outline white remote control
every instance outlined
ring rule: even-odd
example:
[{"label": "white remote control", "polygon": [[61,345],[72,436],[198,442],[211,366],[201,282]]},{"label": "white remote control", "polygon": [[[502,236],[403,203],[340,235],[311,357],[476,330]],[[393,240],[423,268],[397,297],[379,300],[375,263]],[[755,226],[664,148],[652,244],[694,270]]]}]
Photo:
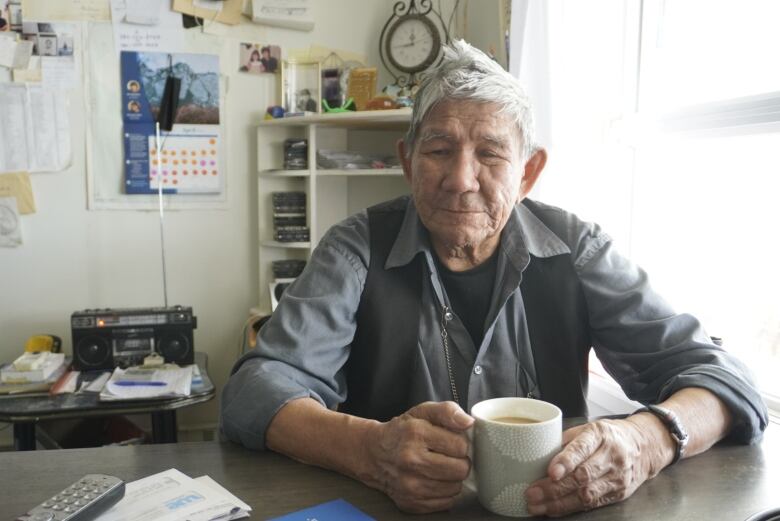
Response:
[{"label": "white remote control", "polygon": [[119,501],[124,496],[125,484],[123,480],[113,476],[98,474],[89,474],[16,519],[16,521],[87,521],[96,517]]}]

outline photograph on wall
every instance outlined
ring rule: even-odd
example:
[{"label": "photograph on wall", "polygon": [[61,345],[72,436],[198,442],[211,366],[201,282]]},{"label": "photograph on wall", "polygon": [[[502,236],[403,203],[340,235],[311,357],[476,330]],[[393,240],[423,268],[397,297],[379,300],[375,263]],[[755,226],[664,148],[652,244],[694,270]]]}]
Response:
[{"label": "photograph on wall", "polygon": [[321,83],[319,62],[302,62],[284,61],[282,71],[283,107],[286,113],[293,113],[320,112],[320,89]]},{"label": "photograph on wall", "polygon": [[[219,60],[217,55],[173,53],[121,52],[121,75],[125,166],[125,194],[143,194],[156,193],[161,179],[164,193],[221,193],[224,186],[224,175],[221,163]],[[180,87],[171,132],[161,131],[161,146],[158,153],[154,126],[162,107],[166,83],[174,83],[168,78],[178,78]]]},{"label": "photograph on wall", "polygon": [[75,29],[73,24],[65,23],[25,22],[22,25],[22,40],[33,41],[33,55],[38,56],[66,58],[72,60],[74,55],[75,38],[74,33]]},{"label": "photograph on wall", "polygon": [[0,0],[0,32],[22,32],[22,11],[21,0]]},{"label": "photograph on wall", "polygon": [[253,74],[270,73],[276,73],[279,69],[281,57],[281,50],[279,46],[253,43],[239,43],[239,72],[244,72]]}]

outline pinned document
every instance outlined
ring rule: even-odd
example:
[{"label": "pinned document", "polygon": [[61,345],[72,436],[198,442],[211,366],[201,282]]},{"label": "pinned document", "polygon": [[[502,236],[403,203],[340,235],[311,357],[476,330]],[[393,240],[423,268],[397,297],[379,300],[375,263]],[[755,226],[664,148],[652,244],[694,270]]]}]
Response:
[{"label": "pinned document", "polygon": [[0,247],[14,247],[18,246],[22,243],[21,226],[16,198],[14,197],[0,197]]}]

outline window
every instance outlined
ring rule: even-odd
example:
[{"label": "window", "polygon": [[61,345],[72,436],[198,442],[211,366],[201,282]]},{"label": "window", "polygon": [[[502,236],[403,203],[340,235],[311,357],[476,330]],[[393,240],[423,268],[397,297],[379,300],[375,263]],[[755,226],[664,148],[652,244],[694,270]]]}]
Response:
[{"label": "window", "polygon": [[772,407],[780,411],[780,206],[780,67],[775,66],[780,34],[774,27],[780,16],[780,3],[760,1],[648,0],[644,2],[552,0],[545,5],[549,56],[549,98],[544,102],[551,108],[548,168],[535,197],[576,211],[583,218],[599,222],[614,237],[621,250],[649,272],[653,284],[678,310],[698,315],[710,335],[723,338],[724,346],[749,365]]}]

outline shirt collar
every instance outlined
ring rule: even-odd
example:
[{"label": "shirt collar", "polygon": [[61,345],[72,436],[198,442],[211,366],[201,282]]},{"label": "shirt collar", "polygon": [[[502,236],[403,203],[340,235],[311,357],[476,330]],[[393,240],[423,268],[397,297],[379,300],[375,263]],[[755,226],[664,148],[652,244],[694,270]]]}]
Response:
[{"label": "shirt collar", "polygon": [[[523,204],[516,204],[502,233],[501,246],[512,264],[522,271],[527,264],[529,254],[536,257],[548,257],[570,253],[570,248]],[[401,227],[385,264],[385,270],[408,264],[418,253],[423,252],[430,256],[432,252],[427,229],[422,224],[412,198],[408,196],[408,202]]]}]

